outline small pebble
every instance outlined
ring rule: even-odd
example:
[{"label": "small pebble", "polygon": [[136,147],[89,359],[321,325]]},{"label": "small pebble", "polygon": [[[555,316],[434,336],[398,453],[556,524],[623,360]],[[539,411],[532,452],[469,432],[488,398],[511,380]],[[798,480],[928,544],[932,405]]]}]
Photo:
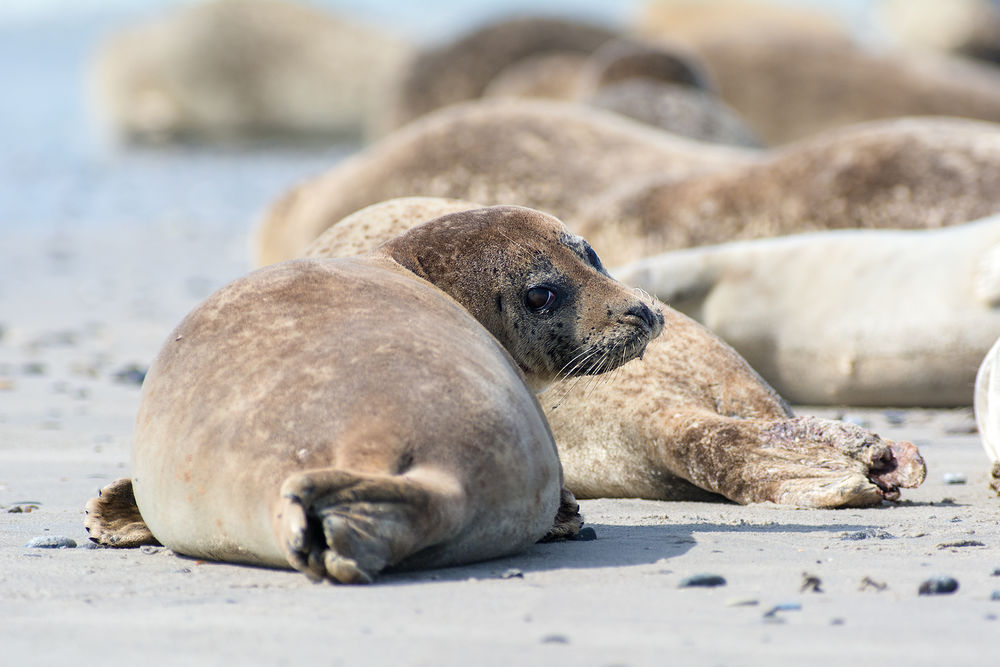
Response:
[{"label": "small pebble", "polygon": [[594,528],[588,526],[582,528],[571,540],[578,541],[592,541],[597,539],[597,534]]},{"label": "small pebble", "polygon": [[903,411],[898,411],[894,410],[892,411],[886,411],[884,415],[888,423],[892,425],[900,425],[904,423],[907,414]]},{"label": "small pebble", "polygon": [[976,540],[964,540],[950,543],[944,543],[937,545],[938,549],[973,547],[986,546],[984,543]]},{"label": "small pebble", "polygon": [[871,588],[879,592],[881,592],[888,589],[888,584],[874,580],[867,576],[866,576],[860,581],[859,590],[864,590]]},{"label": "small pebble", "polygon": [[822,583],[821,579],[818,576],[803,572],[803,580],[800,589],[801,593],[807,591],[819,593],[823,592],[821,587]]},{"label": "small pebble", "polygon": [[150,545],[144,545],[140,547],[140,552],[146,555],[151,555],[159,553],[163,551],[164,547],[160,546]]},{"label": "small pebble", "polygon": [[525,576],[521,570],[514,568],[510,568],[501,573],[500,578],[503,579],[522,578]]},{"label": "small pebble", "polygon": [[1000,567],[996,568],[995,567],[991,574],[991,576],[998,577],[1000,577]]},{"label": "small pebble", "polygon": [[113,374],[113,377],[116,381],[127,384],[142,385],[146,375],[147,370],[136,364],[130,364]]},{"label": "small pebble", "polygon": [[938,576],[927,580],[920,584],[918,591],[919,595],[927,595],[950,594],[955,592],[959,588],[959,583],[953,578],[949,576]]},{"label": "small pebble", "polygon": [[23,546],[26,548],[44,548],[48,549],[67,548],[75,548],[77,545],[75,541],[69,538],[60,536],[40,536],[31,539]]},{"label": "small pebble", "polygon": [[743,607],[756,606],[759,604],[759,600],[755,598],[731,598],[725,602],[725,607]]},{"label": "small pebble", "polygon": [[994,590],[991,595],[990,598],[991,601],[1000,601],[1000,590]]},{"label": "small pebble", "polygon": [[557,634],[554,634],[545,636],[541,639],[541,643],[549,643],[568,644],[569,640],[566,636]]},{"label": "small pebble", "polygon": [[962,485],[967,483],[967,477],[963,473],[953,472],[947,472],[942,474],[942,479],[945,484],[952,485]]},{"label": "small pebble", "polygon": [[714,587],[727,585],[725,578],[719,575],[706,573],[700,573],[684,578],[679,584],[679,588],[692,587]]},{"label": "small pebble", "polygon": [[779,612],[788,611],[801,611],[801,604],[794,602],[787,602],[785,603],[779,603],[763,614],[764,618],[768,619],[775,618]]},{"label": "small pebble", "polygon": [[895,539],[895,536],[881,528],[870,527],[860,531],[850,532],[845,532],[841,534],[841,540],[849,540],[858,541],[868,539]]}]

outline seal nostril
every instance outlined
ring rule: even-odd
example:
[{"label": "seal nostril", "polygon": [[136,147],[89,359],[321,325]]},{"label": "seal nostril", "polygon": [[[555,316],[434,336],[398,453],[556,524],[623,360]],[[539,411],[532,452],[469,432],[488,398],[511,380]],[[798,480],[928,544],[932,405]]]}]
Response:
[{"label": "seal nostril", "polygon": [[633,316],[639,319],[651,330],[655,328],[655,316],[649,307],[644,304],[639,304],[628,309],[625,314]]}]

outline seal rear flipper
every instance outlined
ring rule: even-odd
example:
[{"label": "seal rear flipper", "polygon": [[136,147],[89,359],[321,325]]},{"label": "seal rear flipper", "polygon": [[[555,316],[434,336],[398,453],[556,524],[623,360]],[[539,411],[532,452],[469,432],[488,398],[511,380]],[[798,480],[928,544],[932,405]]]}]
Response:
[{"label": "seal rear flipper", "polygon": [[91,541],[104,546],[122,548],[134,548],[145,545],[160,545],[159,541],[153,536],[140,513],[135,500],[131,479],[122,478],[99,490],[99,496],[88,501],[85,510],[86,515],[84,524]]},{"label": "seal rear flipper", "polygon": [[545,542],[574,538],[580,531],[584,522],[579,510],[579,505],[574,495],[565,485],[561,490],[559,508],[555,517],[553,525],[549,531],[540,541]]},{"label": "seal rear flipper", "polygon": [[462,520],[460,492],[440,480],[417,479],[407,476],[361,474],[335,469],[321,469],[295,473],[282,484],[280,507],[275,517],[275,527],[280,545],[292,566],[314,580],[330,579],[342,583],[369,583],[385,568],[399,564],[409,557],[447,541],[458,532]]},{"label": "seal rear flipper", "polygon": [[675,417],[678,423],[670,425],[668,432],[681,434],[673,441],[665,443],[661,454],[671,471],[703,489],[720,494],[738,503],[771,502],[805,507],[824,508],[867,506],[898,498],[899,488],[917,486],[923,481],[926,472],[923,461],[913,444],[890,442],[852,424],[810,417],[779,420],[744,419],[694,413]]}]

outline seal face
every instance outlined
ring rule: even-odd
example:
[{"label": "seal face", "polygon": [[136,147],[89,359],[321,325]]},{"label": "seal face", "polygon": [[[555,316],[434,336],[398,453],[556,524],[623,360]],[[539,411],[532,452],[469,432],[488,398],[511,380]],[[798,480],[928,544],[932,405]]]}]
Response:
[{"label": "seal face", "polygon": [[[386,567],[429,567],[478,560],[512,553],[543,537],[572,535],[581,525],[574,498],[564,489],[556,449],[542,411],[525,381],[540,387],[555,376],[567,355],[596,348],[608,356],[599,368],[609,370],[639,354],[663,326],[652,302],[608,277],[587,245],[552,217],[519,207],[496,207],[443,216],[415,228],[360,258],[292,260],[255,272],[221,289],[185,318],[171,336],[147,375],[134,438],[132,483],[120,479],[87,505],[91,538],[114,547],[156,540],[180,553],[212,559],[297,568],[312,577],[365,583]],[[563,371],[572,373],[597,372],[596,366]]]}]

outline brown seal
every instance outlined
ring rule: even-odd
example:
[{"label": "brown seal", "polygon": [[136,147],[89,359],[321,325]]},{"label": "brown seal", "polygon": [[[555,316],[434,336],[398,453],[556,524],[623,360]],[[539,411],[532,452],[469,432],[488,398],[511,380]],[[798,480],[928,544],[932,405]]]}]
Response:
[{"label": "brown seal", "polygon": [[442,216],[399,235],[361,259],[298,259],[255,272],[226,286],[189,314],[172,334],[146,377],[134,438],[132,482],[119,481],[89,503],[87,525],[93,540],[118,547],[154,538],[179,554],[299,569],[309,575],[344,582],[366,582],[383,569],[440,566],[511,554],[546,536],[571,536],[581,525],[572,495],[564,490],[556,449],[542,411],[528,386],[541,388],[558,376],[602,373],[638,356],[662,328],[662,316],[651,301],[609,278],[588,244],[550,216],[521,207],[495,207]]},{"label": "brown seal", "polygon": [[262,138],[269,140],[359,136],[384,130],[374,124],[385,107],[395,77],[409,57],[412,48],[402,40],[373,27],[349,21],[303,3],[268,0],[242,0],[238,2],[210,2],[177,9],[147,23],[131,26],[109,36],[101,45],[90,73],[92,97],[99,117],[116,138],[133,141],[194,140],[229,141]]},{"label": "brown seal", "polygon": [[257,262],[266,263],[297,256],[327,227],[358,209],[396,196],[431,195],[494,203],[517,203],[552,212],[600,248],[607,265],[615,266],[670,249],[824,229],[890,227],[930,228],[961,223],[1000,211],[1000,129],[992,124],[960,119],[895,119],[843,128],[765,153],[689,141],[611,114],[564,103],[520,100],[504,104],[469,103],[432,114],[289,192],[275,204],[256,231]]},{"label": "brown seal", "polygon": [[[733,350],[704,327],[660,303],[666,321],[665,334],[649,343],[642,363],[624,365],[606,378],[563,378],[540,396],[559,449],[569,489],[581,497],[639,497],[653,499],[706,499],[717,493],[738,503],[771,502],[814,507],[862,506],[898,497],[900,487],[920,485],[926,471],[916,448],[908,442],[891,442],[855,425],[810,417],[796,417],[775,391]],[[462,202],[409,197],[373,205],[335,224],[314,243],[308,254],[315,256],[364,251],[364,246],[381,242],[373,228],[392,234],[418,223],[438,207],[448,211]]]}]

